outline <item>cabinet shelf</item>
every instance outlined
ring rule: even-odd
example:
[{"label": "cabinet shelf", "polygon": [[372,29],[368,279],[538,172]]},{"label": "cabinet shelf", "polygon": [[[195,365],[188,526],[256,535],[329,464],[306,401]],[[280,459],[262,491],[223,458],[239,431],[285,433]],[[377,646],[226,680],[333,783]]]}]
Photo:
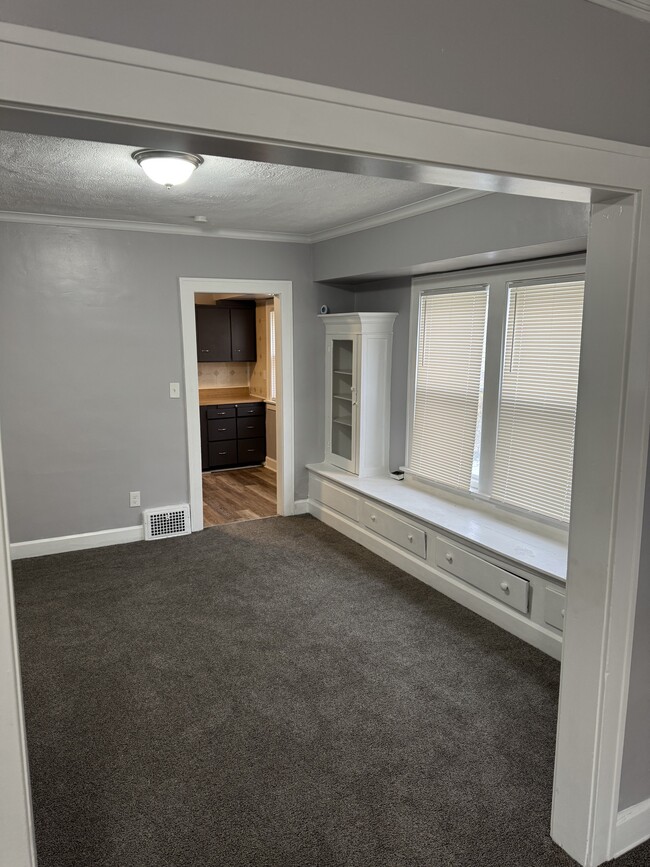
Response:
[{"label": "cabinet shelf", "polygon": [[347,376],[352,377],[352,371],[348,370],[344,370],[337,369],[332,371],[334,373],[339,375],[343,375]]},{"label": "cabinet shelf", "polygon": [[339,400],[347,401],[348,402],[352,402],[352,398],[351,396],[347,396],[335,394],[332,394],[333,398]]},{"label": "cabinet shelf", "polygon": [[343,425],[350,428],[352,427],[351,419],[350,421],[342,419],[332,419],[333,424]]}]

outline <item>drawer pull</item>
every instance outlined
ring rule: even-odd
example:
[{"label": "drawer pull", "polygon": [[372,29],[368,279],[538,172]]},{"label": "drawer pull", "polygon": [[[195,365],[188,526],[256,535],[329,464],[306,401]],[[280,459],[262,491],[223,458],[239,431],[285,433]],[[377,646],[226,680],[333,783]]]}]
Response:
[{"label": "drawer pull", "polygon": [[228,453],[224,451],[225,452],[218,452],[219,455],[225,455]]},{"label": "drawer pull", "polygon": [[561,616],[563,620],[565,617],[565,610],[564,607],[561,611]]},{"label": "drawer pull", "polygon": [[246,450],[249,452],[254,452],[255,450],[251,448],[251,449]]},{"label": "drawer pull", "polygon": [[451,553],[447,552],[445,555],[445,558],[448,563],[452,564],[453,562],[453,557]]},{"label": "drawer pull", "polygon": [[503,580],[500,584],[500,588],[506,593],[510,593],[510,587],[508,582]]},{"label": "drawer pull", "polygon": [[412,542],[413,540],[413,535],[409,533],[407,537],[409,542]]},{"label": "drawer pull", "polygon": [[371,521],[375,522],[376,520],[376,515],[372,514],[374,515],[369,516],[371,517]]},{"label": "drawer pull", "polygon": [[253,425],[249,425],[248,427],[247,425],[247,429],[254,429],[254,426]]},{"label": "drawer pull", "polygon": [[227,430],[226,428],[219,428],[217,429],[219,432],[223,432]]}]

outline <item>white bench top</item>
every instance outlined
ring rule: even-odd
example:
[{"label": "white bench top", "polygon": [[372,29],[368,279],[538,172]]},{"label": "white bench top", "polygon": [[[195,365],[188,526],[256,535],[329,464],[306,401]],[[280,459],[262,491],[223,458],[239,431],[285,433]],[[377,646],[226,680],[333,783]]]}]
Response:
[{"label": "white bench top", "polygon": [[435,527],[538,572],[563,582],[566,581],[568,532],[539,524],[539,530],[523,518],[520,522],[514,515],[511,521],[506,513],[491,513],[491,508],[470,502],[464,503],[449,499],[405,481],[399,481],[390,477],[374,478],[360,478],[324,463],[306,465],[309,471],[344,487],[378,501],[405,514]]}]

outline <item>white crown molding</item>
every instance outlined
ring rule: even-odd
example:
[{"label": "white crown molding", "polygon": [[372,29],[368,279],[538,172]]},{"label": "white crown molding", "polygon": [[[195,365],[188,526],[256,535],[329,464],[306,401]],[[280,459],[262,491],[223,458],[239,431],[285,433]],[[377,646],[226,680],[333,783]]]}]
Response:
[{"label": "white crown molding", "polygon": [[312,243],[323,241],[364,230],[384,225],[414,216],[440,209],[485,196],[491,194],[483,191],[460,189],[455,189],[415,203],[397,208],[372,216],[335,227],[310,234],[309,238]]},{"label": "white crown molding", "polygon": [[227,230],[226,229],[208,230],[182,225],[106,219],[60,215],[36,214],[20,212],[0,211],[0,222],[4,222],[115,230],[220,238],[306,244],[310,243],[309,235],[274,232]]},{"label": "white crown molding", "polygon": [[409,217],[454,205],[490,194],[482,191],[464,190],[453,190],[419,202],[316,233],[307,234],[223,229],[211,230],[192,226],[99,218],[6,211],[0,211],[0,222],[63,226],[68,227],[118,230],[229,239],[248,240],[267,242],[310,244],[398,221]]},{"label": "white crown molding", "polygon": [[650,0],[588,0],[588,2],[594,3],[608,8],[618,12],[632,16],[643,21],[650,22]]}]

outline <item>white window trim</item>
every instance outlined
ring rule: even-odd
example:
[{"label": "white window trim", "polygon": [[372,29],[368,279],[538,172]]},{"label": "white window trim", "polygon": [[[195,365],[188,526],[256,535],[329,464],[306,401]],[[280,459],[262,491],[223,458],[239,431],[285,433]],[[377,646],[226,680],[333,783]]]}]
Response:
[{"label": "white window trim", "polygon": [[[521,517],[538,524],[567,529],[567,524],[508,505],[491,501],[488,480],[492,478],[497,429],[501,364],[504,350],[508,288],[512,284],[547,278],[552,281],[561,278],[584,279],[586,255],[579,255],[506,265],[499,265],[488,268],[418,277],[412,280],[411,290],[406,438],[405,474],[420,484],[431,488],[433,492],[451,493],[466,501],[483,503],[503,518],[511,516],[514,524]],[[488,315],[486,335],[483,407],[481,439],[481,463],[479,479],[479,491],[475,492],[451,488],[418,475],[410,470],[416,383],[420,297],[424,294],[437,291],[461,291],[484,284],[488,289]]]}]

